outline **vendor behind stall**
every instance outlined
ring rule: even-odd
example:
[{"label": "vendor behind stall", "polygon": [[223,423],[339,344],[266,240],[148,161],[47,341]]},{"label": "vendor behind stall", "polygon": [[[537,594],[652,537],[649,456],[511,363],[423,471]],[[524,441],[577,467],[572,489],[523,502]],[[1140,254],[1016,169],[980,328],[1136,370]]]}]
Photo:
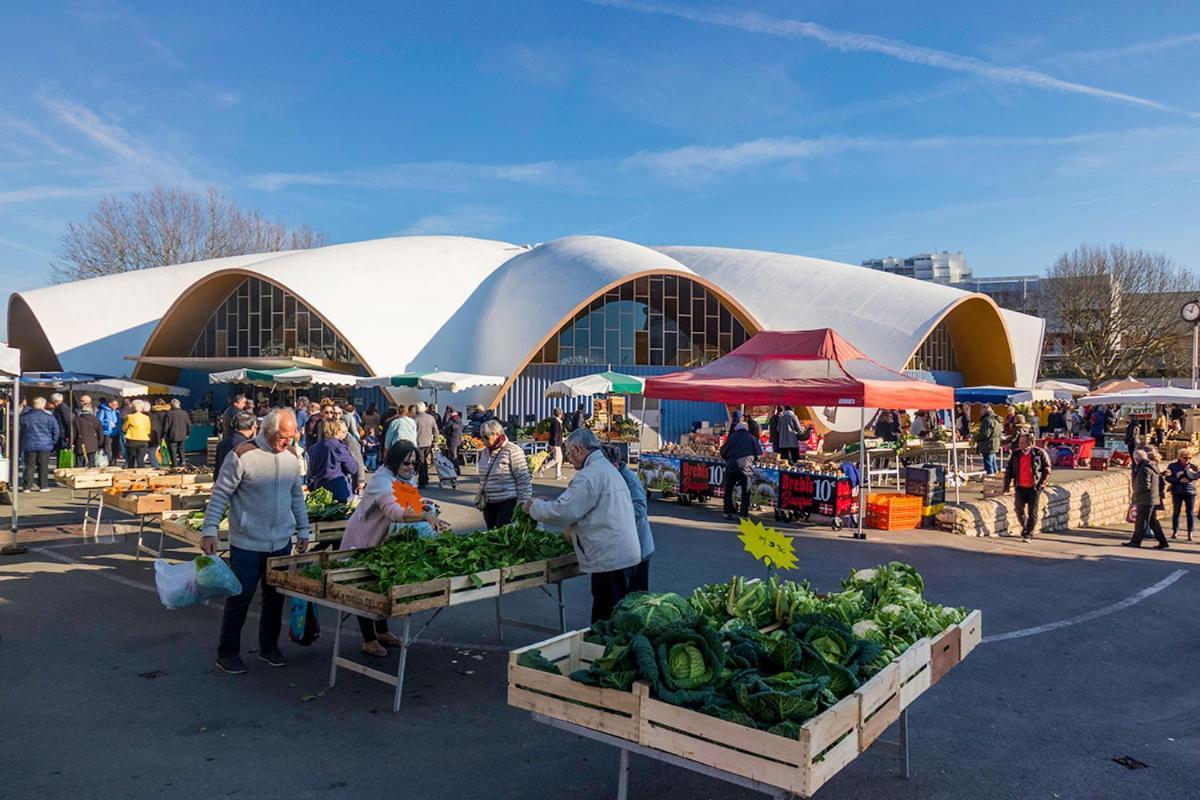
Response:
[{"label": "vendor behind stall", "polygon": [[741,419],[741,415],[735,412],[732,418],[732,430],[721,448],[720,453],[725,460],[725,472],[723,484],[724,496],[724,519],[734,520],[733,486],[741,486],[740,516],[744,518],[749,516],[750,491],[749,480],[755,458],[762,454],[761,444],[758,439],[751,434],[748,424]]}]

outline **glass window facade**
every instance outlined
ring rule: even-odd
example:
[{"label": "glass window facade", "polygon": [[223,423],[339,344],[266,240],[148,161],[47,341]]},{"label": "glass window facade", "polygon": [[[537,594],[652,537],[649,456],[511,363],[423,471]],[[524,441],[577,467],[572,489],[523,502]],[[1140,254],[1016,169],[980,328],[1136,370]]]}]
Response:
[{"label": "glass window facade", "polygon": [[269,357],[298,356],[352,364],[357,363],[350,349],[316,313],[284,290],[258,278],[247,278],[226,299],[211,316],[196,341],[190,353],[191,357]]},{"label": "glass window facade", "polygon": [[944,371],[955,372],[959,371],[955,354],[948,330],[944,321],[939,323],[921,345],[905,368],[933,371]]},{"label": "glass window facade", "polygon": [[638,278],[612,289],[592,302],[554,335],[531,363],[630,366],[665,366],[694,367],[722,356],[743,343],[748,337],[747,331],[731,310],[704,286],[683,276],[662,275]]}]

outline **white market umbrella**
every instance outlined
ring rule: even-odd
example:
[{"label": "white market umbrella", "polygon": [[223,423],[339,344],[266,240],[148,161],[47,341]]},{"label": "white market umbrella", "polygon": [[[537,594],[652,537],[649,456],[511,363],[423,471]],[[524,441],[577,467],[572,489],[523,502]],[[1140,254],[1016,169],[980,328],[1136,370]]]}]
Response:
[{"label": "white market umbrella", "polygon": [[1142,389],[1130,389],[1125,391],[1084,396],[1078,401],[1082,405],[1128,405],[1177,403],[1183,405],[1200,405],[1200,390],[1170,387],[1150,387]]},{"label": "white market umbrella", "polygon": [[140,382],[126,379],[108,378],[77,384],[72,387],[77,392],[87,392],[124,398],[139,397],[151,395],[163,395],[188,396],[191,392],[186,388],[175,386]]},{"label": "white market umbrella", "polygon": [[13,376],[19,376],[21,371],[20,368],[20,351],[16,349],[0,343],[0,375]]},{"label": "white market umbrella", "polygon": [[404,388],[427,389],[454,393],[484,386],[502,386],[508,378],[504,376],[498,376],[446,371],[404,373],[386,376],[375,376],[357,379],[356,384],[361,387],[386,389],[391,388]]},{"label": "white market umbrella", "polygon": [[356,376],[340,373],[295,367],[272,370],[240,369],[230,370],[209,374],[209,382],[216,384],[230,383],[237,384],[251,384],[259,386],[290,385],[315,385],[354,386],[358,380]]},{"label": "white market umbrella", "polygon": [[592,396],[602,394],[643,394],[645,381],[640,377],[609,371],[557,381],[545,389],[544,397],[567,397],[571,398]]},{"label": "white market umbrella", "polygon": [[1057,399],[1066,399],[1070,396],[1078,396],[1087,395],[1090,391],[1089,386],[1062,381],[1054,380],[1044,380],[1036,383],[1034,388],[1052,391],[1058,396],[1058,393],[1063,392],[1067,393],[1068,397],[1060,397]]}]

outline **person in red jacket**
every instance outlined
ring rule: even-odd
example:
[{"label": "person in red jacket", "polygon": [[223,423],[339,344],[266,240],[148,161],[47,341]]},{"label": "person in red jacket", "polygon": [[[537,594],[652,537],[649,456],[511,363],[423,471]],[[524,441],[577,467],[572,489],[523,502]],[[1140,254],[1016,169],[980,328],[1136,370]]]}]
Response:
[{"label": "person in red jacket", "polygon": [[1033,436],[1028,433],[1021,433],[1018,438],[1018,448],[1014,450],[1009,460],[1005,474],[1004,487],[1005,494],[1015,483],[1015,512],[1022,529],[1022,541],[1027,542],[1031,541],[1033,531],[1036,526],[1040,493],[1048,481],[1050,473],[1050,461],[1048,453],[1044,449],[1034,446]]}]

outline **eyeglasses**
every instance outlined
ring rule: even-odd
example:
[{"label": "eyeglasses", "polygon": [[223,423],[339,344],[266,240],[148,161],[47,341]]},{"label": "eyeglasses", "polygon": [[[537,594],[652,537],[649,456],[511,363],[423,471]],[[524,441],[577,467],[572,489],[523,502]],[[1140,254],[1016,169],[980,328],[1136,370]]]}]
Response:
[{"label": "eyeglasses", "polygon": [[417,467],[417,461],[414,459],[407,459],[402,462],[401,466],[413,467]]}]

